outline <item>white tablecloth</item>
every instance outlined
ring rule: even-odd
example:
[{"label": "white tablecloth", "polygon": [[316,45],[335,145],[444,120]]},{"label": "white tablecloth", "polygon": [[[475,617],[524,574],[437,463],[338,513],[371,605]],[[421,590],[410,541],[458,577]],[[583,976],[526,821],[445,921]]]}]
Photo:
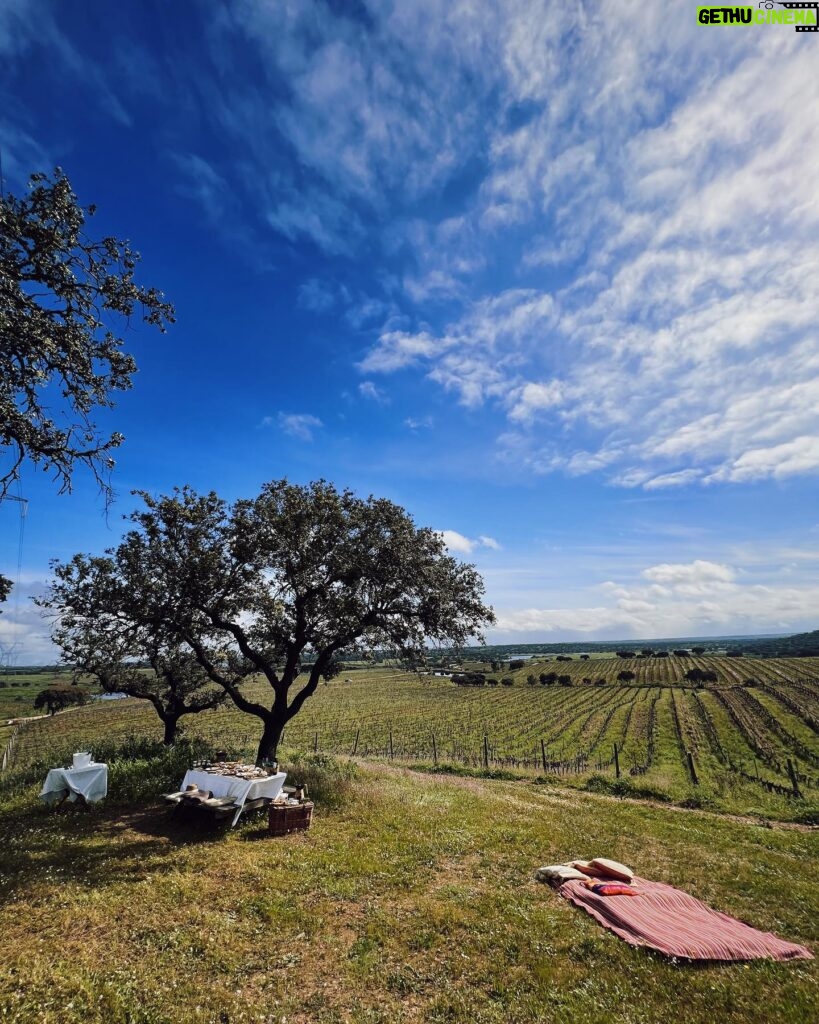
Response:
[{"label": "white tablecloth", "polygon": [[48,772],[40,797],[47,802],[57,802],[68,790],[68,800],[74,801],[81,797],[88,803],[95,803],[107,796],[108,764],[93,762],[84,768],[73,768],[69,769],[59,768],[53,769]]},{"label": "white tablecloth", "polygon": [[226,776],[199,770],[188,770],[179,789],[184,791],[188,785],[195,785],[201,790],[209,791],[215,796],[232,796],[237,804],[237,810],[231,825],[236,824],[240,816],[245,802],[261,798],[275,799],[281,792],[287,773],[280,772],[275,775],[259,779],[246,780],[232,776]]}]

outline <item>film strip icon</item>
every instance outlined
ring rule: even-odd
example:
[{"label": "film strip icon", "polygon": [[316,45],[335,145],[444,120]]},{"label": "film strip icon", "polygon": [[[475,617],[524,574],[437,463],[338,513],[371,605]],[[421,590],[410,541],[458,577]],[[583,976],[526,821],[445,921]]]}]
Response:
[{"label": "film strip icon", "polygon": [[[816,12],[816,20],[817,24],[809,25],[795,25],[795,32],[808,32],[815,33],[819,32],[819,0],[813,0],[813,2],[778,2],[777,6],[793,10],[800,10],[811,9]],[[773,9],[773,4],[769,2],[759,3],[758,7],[769,9]]]}]

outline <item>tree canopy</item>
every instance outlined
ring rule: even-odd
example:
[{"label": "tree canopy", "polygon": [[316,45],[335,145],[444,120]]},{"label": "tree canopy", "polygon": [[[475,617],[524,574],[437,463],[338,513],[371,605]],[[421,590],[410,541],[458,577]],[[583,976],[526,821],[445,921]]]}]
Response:
[{"label": "tree canopy", "polygon": [[121,434],[101,435],[92,418],[95,408],[114,406],[113,393],[129,389],[136,367],[112,324],[125,327],[137,308],[143,321],[162,330],[175,319],[173,308],[157,289],[139,286],[133,277],[140,258],[127,242],[108,236],[95,241],[85,235],[86,222],[95,212],[95,206],[81,207],[66,175],[57,167],[52,176],[32,174],[28,192],[22,199],[10,194],[0,198],[0,497],[5,493],[26,459],[53,473],[62,491],[70,490],[75,464],[88,466],[109,497],[108,473],[114,464],[110,453],[124,440]]},{"label": "tree canopy", "polygon": [[38,693],[34,701],[34,706],[37,710],[46,707],[50,715],[54,715],[58,711],[73,705],[81,705],[87,702],[88,694],[84,689],[74,685],[63,683],[57,683],[45,688]]},{"label": "tree canopy", "polygon": [[[417,526],[405,510],[385,499],[363,499],[323,481],[300,487],[281,480],[266,484],[257,497],[230,505],[213,492],[201,496],[188,487],[158,498],[142,493],[145,507],[130,517],[135,526],[110,556],[116,585],[109,590],[110,611],[188,650],[209,679],[226,693],[239,709],[262,720],[258,759],[274,757],[285,725],[298,713],[322,680],[336,675],[340,659],[349,648],[392,648],[404,658],[419,661],[430,643],[460,648],[495,617],[483,602],[483,582],[474,567],[448,556],[441,534]],[[270,687],[265,700],[248,695],[245,680],[258,674]],[[311,662],[302,675],[302,658]]]},{"label": "tree canopy", "polygon": [[53,563],[54,577],[45,595],[37,600],[38,605],[56,613],[51,639],[62,650],[64,660],[73,666],[78,674],[94,676],[106,693],[123,693],[150,702],[163,724],[165,745],[175,742],[180,717],[218,706],[227,698],[225,692],[214,685],[189,650],[161,628],[149,626],[136,615],[127,594],[120,589],[125,583],[110,552],[104,557],[75,556],[68,564]]}]

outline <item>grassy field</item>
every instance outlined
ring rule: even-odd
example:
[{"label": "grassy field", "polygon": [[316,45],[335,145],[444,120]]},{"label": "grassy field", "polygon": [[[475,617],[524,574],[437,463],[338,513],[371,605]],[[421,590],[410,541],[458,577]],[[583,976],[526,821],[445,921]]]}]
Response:
[{"label": "grassy field", "polygon": [[[782,819],[819,820],[819,663],[814,659],[734,659],[706,656],[691,658],[540,662],[513,673],[514,686],[461,687],[446,679],[407,675],[393,668],[353,671],[320,688],[285,732],[289,746],[424,765],[556,777],[569,785],[618,784],[620,789],[699,806]],[[159,720],[146,702],[122,700],[75,710],[25,725],[17,736],[16,763],[47,765],[114,738],[160,735]],[[257,720],[228,707],[185,719],[187,734],[205,738],[237,754],[251,757],[260,734]],[[684,673],[692,664],[717,673],[717,682],[701,689],[685,683]],[[568,676],[572,685],[528,685],[527,677],[555,671]],[[803,799],[793,799],[788,760],[794,765]],[[619,682],[616,675],[625,669],[636,673],[633,682]],[[266,688],[257,683],[250,686],[263,700]],[[616,780],[615,744],[622,778]]]},{"label": "grassy field", "polygon": [[372,762],[363,764],[346,802],[333,810],[319,804],[311,832],[274,840],[252,819],[226,835],[199,833],[170,821],[161,807],[108,804],[89,813],[39,807],[33,786],[0,801],[0,935],[0,1017],[22,1024],[161,1024],[257,1022],[299,1024],[438,1022],[449,1024],[511,1024],[607,1022],[653,1024],[672,1013],[689,1023],[815,1021],[817,970],[815,962],[694,967],[629,947],[532,878],[536,866],[578,856],[611,855],[650,877],[669,882],[762,929],[813,947],[817,946],[816,831],[795,827],[769,827],[701,812],[640,804],[551,785],[434,776]]}]

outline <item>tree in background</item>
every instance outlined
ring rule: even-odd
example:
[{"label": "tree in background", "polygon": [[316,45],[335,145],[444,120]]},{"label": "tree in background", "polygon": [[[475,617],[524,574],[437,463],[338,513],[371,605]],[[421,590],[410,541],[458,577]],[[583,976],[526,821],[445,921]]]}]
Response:
[{"label": "tree in background", "polygon": [[89,694],[83,689],[74,685],[63,683],[58,683],[44,689],[37,694],[34,703],[35,709],[47,708],[51,716],[58,711],[74,705],[82,705],[86,703]]},{"label": "tree in background", "polygon": [[62,650],[64,660],[74,668],[78,676],[93,676],[106,693],[122,693],[150,702],[163,724],[163,742],[169,746],[175,742],[180,718],[217,706],[227,700],[224,691],[214,685],[188,649],[157,628],[142,622],[119,573],[111,552],[107,556],[95,558],[77,555],[68,563],[53,562],[54,577],[45,595],[35,602],[56,614],[51,639]]},{"label": "tree in background", "polygon": [[[127,614],[139,627],[188,649],[209,679],[226,693],[241,711],[259,718],[262,728],[257,759],[274,758],[284,729],[318,687],[320,680],[335,676],[341,655],[354,646],[396,650],[405,658],[421,658],[430,643],[460,648],[495,617],[482,601],[483,582],[473,566],[460,563],[447,554],[441,535],[416,526],[404,509],[384,499],[362,499],[323,481],[300,487],[282,480],[265,485],[258,497],[229,506],[214,493],[200,496],[188,487],[157,499],[142,493],[146,509],[130,516],[135,525],[112,555],[117,583],[111,600],[127,602]],[[247,695],[243,683],[256,674],[269,686],[269,700],[262,702]],[[311,666],[297,685],[304,655],[310,655]],[[115,602],[110,614],[121,614]]]},{"label": "tree in background", "polygon": [[0,497],[17,477],[25,458],[53,473],[62,491],[70,490],[73,470],[78,462],[90,468],[108,498],[111,494],[107,476],[114,463],[110,453],[124,440],[121,434],[101,435],[91,419],[95,408],[114,406],[113,392],[129,389],[137,366],[110,325],[118,318],[126,323],[138,308],[143,321],[162,330],[174,320],[173,309],[156,289],[141,287],[133,278],[140,257],[126,242],[108,236],[94,242],[84,234],[85,222],[96,212],[94,207],[81,208],[66,176],[58,167],[52,175],[32,174],[28,194],[21,199],[10,194],[0,198]]},{"label": "tree in background", "polygon": [[697,683],[712,682],[716,682],[718,678],[717,673],[712,670],[705,670],[698,668],[693,668],[686,671],[685,678],[690,681]]}]

